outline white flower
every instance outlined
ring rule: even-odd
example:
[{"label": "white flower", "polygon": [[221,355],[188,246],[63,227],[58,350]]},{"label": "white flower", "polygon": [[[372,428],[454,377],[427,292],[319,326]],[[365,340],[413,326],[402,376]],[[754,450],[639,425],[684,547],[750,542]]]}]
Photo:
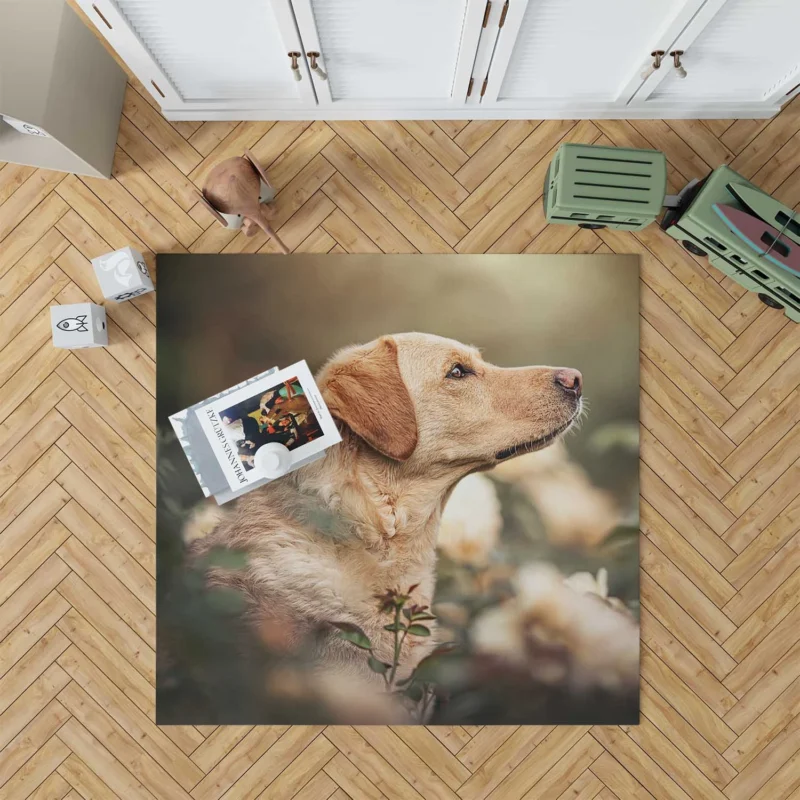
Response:
[{"label": "white flower", "polygon": [[567,459],[566,448],[559,442],[542,451],[524,456],[496,468],[494,474],[519,486],[536,507],[544,523],[549,541],[562,546],[574,546],[593,547],[603,541],[619,522],[619,515],[615,503],[609,493],[594,486],[583,469]]},{"label": "white flower", "polygon": [[521,479],[553,470],[559,467],[568,461],[568,455],[566,447],[562,440],[556,440],[555,442],[541,450],[533,452],[504,461],[495,467],[492,474],[510,482],[515,482]]},{"label": "white flower", "polygon": [[608,571],[604,568],[600,568],[595,578],[590,572],[578,572],[564,579],[564,583],[571,588],[576,591],[583,594],[594,594],[604,599],[608,598]]},{"label": "white flower", "polygon": [[492,481],[483,475],[476,473],[465,477],[457,484],[450,497],[443,512],[437,543],[438,547],[454,561],[477,566],[486,564],[490,553],[497,543],[502,527],[502,518],[500,504]]},{"label": "white flower", "polygon": [[[522,568],[517,577],[515,598],[482,614],[473,625],[471,637],[477,651],[491,654],[519,667],[526,668],[536,680],[553,684],[568,680],[571,685],[578,688],[597,686],[612,689],[634,686],[638,680],[639,660],[639,628],[630,613],[618,610],[598,594],[575,589],[550,565],[532,564]],[[608,576],[599,576],[597,580],[586,574],[602,590]],[[589,586],[585,578],[579,578],[578,583]]]},{"label": "white flower", "polygon": [[196,507],[189,516],[182,530],[184,541],[188,543],[204,538],[213,531],[220,522],[225,518],[226,514],[217,504],[207,500],[206,502]]}]

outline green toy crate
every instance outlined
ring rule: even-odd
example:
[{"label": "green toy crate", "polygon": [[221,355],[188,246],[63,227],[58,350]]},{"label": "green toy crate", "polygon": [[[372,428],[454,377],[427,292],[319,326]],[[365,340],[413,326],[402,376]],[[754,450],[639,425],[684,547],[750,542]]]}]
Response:
[{"label": "green toy crate", "polygon": [[666,191],[666,158],[660,151],[575,144],[563,144],[559,148],[548,169],[544,187],[544,205],[547,219],[549,223],[573,224],[586,228],[599,228],[606,227],[624,230],[639,230],[654,222],[661,211]]},{"label": "green toy crate", "polygon": [[800,276],[782,268],[761,257],[731,230],[713,209],[713,204],[725,204],[747,211],[727,187],[728,183],[738,183],[759,189],[726,165],[714,170],[701,182],[681,193],[679,206],[666,212],[660,224],[661,228],[671,237],[681,242],[685,249],[697,256],[708,256],[711,264],[749,290],[756,292],[764,303],[775,308],[784,308],[787,317],[800,323]]}]

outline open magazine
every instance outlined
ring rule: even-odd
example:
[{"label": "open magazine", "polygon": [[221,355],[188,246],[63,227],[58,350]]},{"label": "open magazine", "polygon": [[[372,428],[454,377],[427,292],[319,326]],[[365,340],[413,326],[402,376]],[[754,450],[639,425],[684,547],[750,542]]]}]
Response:
[{"label": "open magazine", "polygon": [[304,360],[282,370],[272,369],[171,416],[170,420],[206,496],[214,496],[221,504],[272,480],[263,466],[264,460],[259,457],[259,449],[267,445],[273,449],[277,443],[288,451],[286,472],[290,472],[320,457],[327,448],[341,441],[341,437]]}]

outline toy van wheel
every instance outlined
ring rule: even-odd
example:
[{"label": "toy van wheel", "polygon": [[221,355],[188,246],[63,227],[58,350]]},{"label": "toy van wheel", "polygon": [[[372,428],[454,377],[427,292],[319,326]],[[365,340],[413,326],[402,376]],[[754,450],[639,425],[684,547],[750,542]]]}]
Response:
[{"label": "toy van wheel", "polygon": [[763,293],[759,293],[758,297],[761,302],[767,306],[774,309],[783,310],[784,306],[776,300],[770,296]]},{"label": "toy van wheel", "polygon": [[703,250],[692,242],[688,240],[683,240],[682,245],[687,251],[699,257],[707,257],[707,252]]},{"label": "toy van wheel", "polygon": [[593,230],[598,229],[603,229],[607,227],[606,225],[594,223],[579,223],[577,227],[581,228]]}]

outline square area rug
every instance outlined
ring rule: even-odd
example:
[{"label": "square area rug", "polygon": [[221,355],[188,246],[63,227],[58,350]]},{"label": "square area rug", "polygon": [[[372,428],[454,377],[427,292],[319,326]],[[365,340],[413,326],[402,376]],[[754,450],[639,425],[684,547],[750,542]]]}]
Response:
[{"label": "square area rug", "polygon": [[[637,724],[639,710],[638,466],[639,356],[639,257],[606,255],[412,255],[166,255],[158,257],[158,336],[157,719],[159,724]],[[301,467],[221,504],[205,495],[168,418],[272,368],[283,369],[304,360],[310,369],[224,408],[214,431],[228,432],[230,466],[246,477],[261,447],[274,441],[315,453]]]}]

